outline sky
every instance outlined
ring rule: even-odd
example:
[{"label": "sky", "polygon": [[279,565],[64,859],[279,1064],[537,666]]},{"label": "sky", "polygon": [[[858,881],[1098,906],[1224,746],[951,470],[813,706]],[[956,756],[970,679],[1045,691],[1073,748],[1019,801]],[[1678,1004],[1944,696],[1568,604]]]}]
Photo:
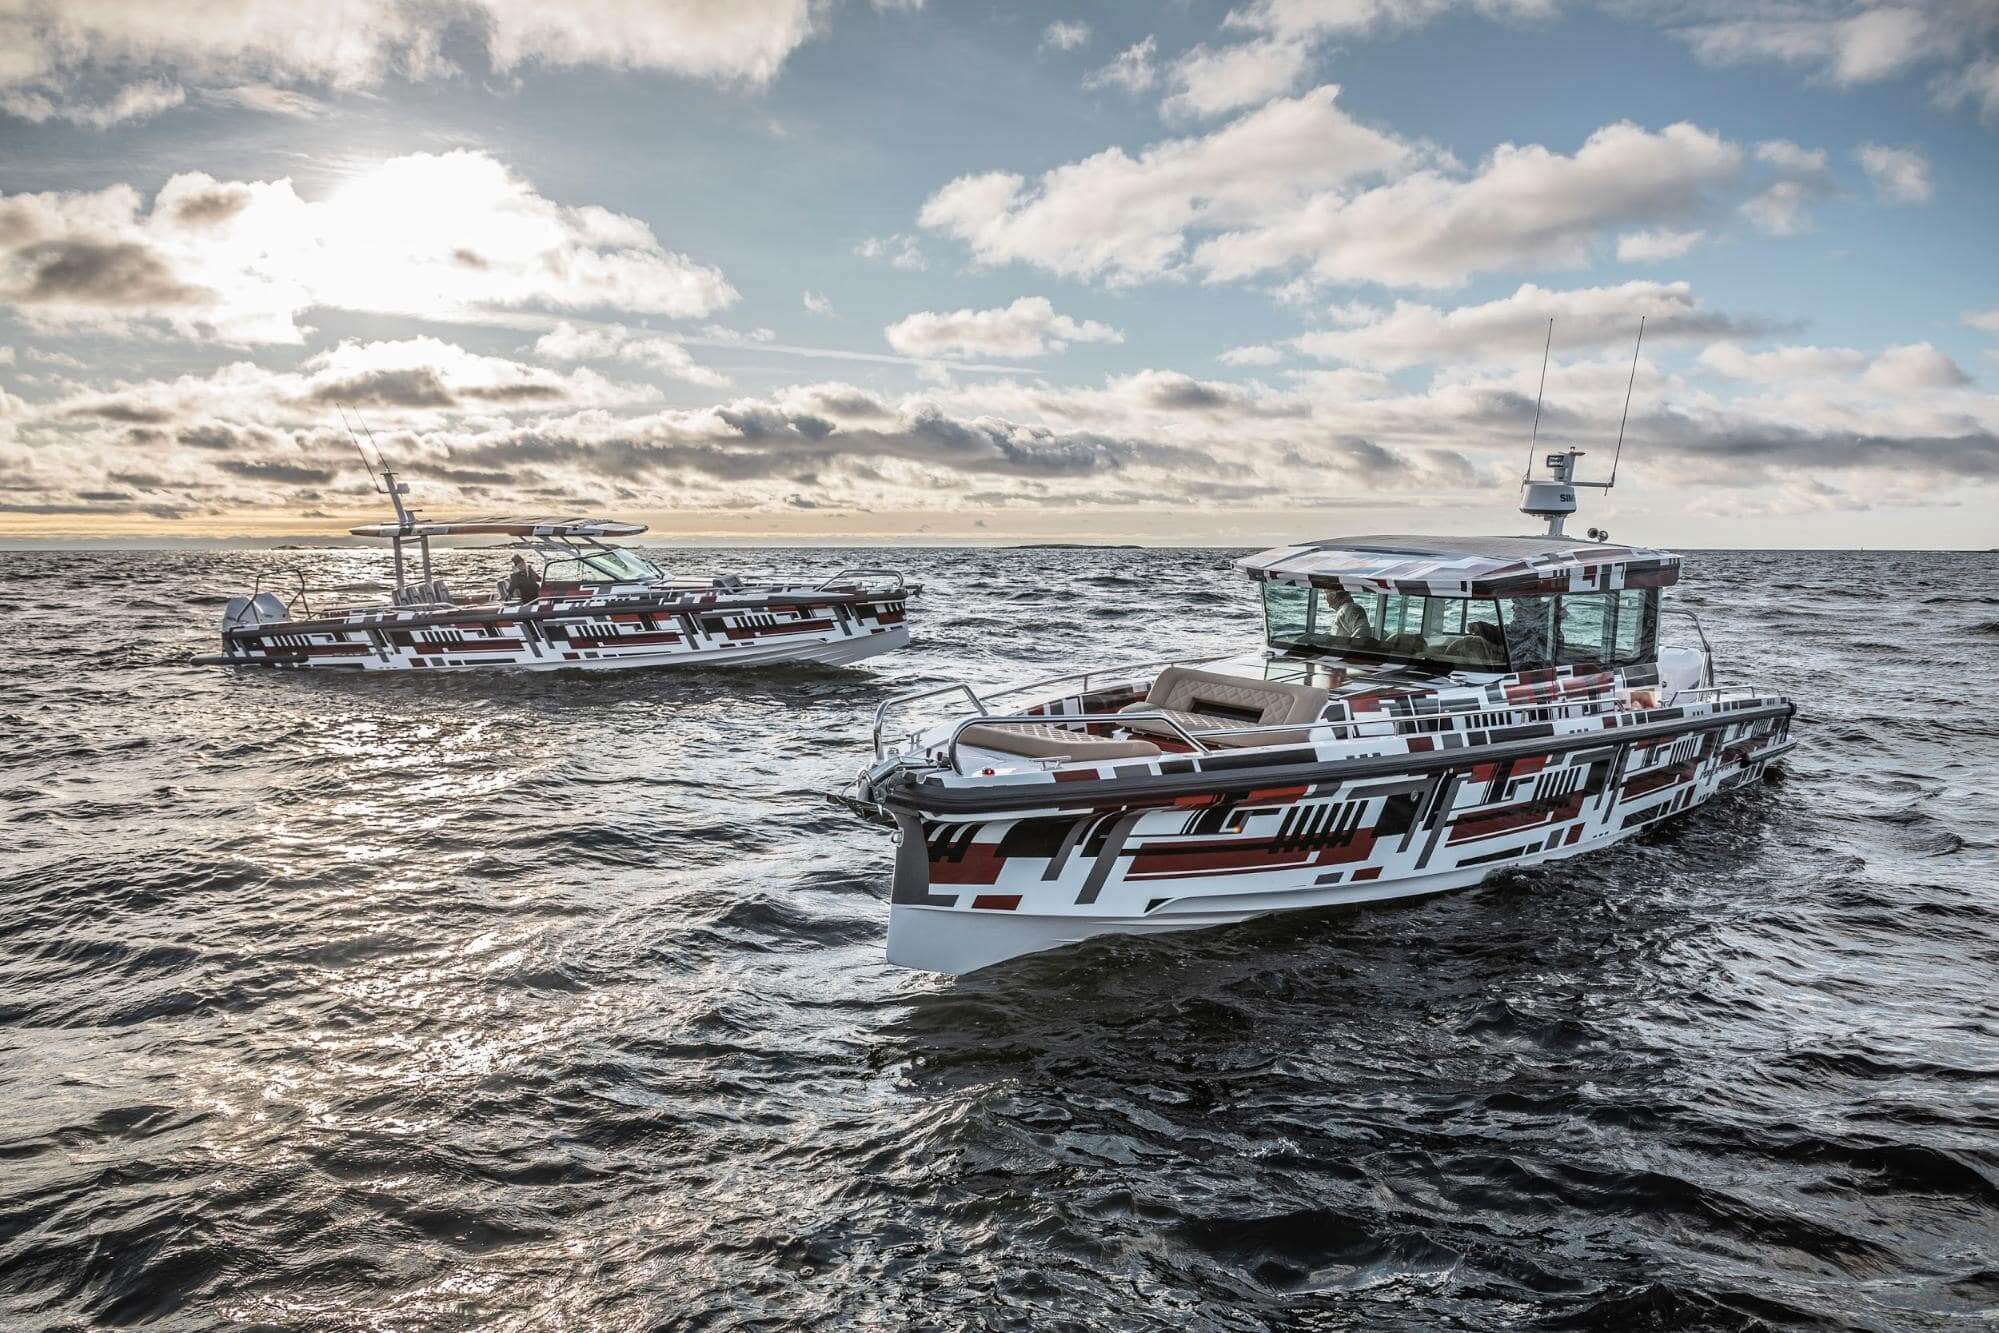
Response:
[{"label": "sky", "polygon": [[365,422],[427,515],[586,513],[639,519],[667,539],[909,542],[1039,540],[1248,545],[1362,532],[1513,532],[1528,448],[1581,447],[1584,479],[1607,477],[1630,389],[1616,489],[1585,495],[1579,522],[1648,546],[1999,547],[1999,0],[1235,0],[1231,3],[961,3],[956,0],[177,0],[0,0],[0,540],[313,538],[383,516],[340,409]]}]

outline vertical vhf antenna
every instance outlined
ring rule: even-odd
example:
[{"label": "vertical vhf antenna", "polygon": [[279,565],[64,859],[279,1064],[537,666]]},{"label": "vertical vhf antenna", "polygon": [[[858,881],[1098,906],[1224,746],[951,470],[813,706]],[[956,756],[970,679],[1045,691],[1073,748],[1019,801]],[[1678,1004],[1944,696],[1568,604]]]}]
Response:
[{"label": "vertical vhf antenna", "polygon": [[1617,471],[1618,461],[1621,456],[1621,446],[1625,433],[1629,410],[1645,325],[1645,316],[1641,316],[1627,388],[1627,394],[1621,419],[1609,482],[1605,486],[1606,491],[1614,483]]},{"label": "vertical vhf antenna", "polygon": [[1540,386],[1537,390],[1537,398],[1526,468],[1523,477],[1523,482],[1531,480],[1532,469],[1538,437],[1538,424],[1541,413],[1549,355],[1551,349],[1554,318],[1550,317],[1548,331],[1544,347],[1544,358],[1540,379]]},{"label": "vertical vhf antenna", "polygon": [[406,490],[406,484],[399,483],[366,422],[356,408],[355,415],[375,452],[375,459],[371,462],[367,452],[347,420],[347,410],[343,402],[336,400],[336,407],[340,414],[343,425],[361,456],[372,481],[380,491],[388,495],[400,526],[407,528],[412,524],[412,516],[405,507],[401,498]]}]

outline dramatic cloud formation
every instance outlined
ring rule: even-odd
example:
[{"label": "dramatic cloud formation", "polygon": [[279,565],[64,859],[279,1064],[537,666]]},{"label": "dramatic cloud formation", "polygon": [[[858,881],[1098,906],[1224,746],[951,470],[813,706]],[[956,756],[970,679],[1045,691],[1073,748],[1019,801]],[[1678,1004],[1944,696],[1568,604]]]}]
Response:
[{"label": "dramatic cloud formation", "polygon": [[664,249],[643,222],[596,207],[568,207],[548,200],[487,155],[462,152],[396,158],[350,181],[325,201],[304,201],[289,182],[223,182],[198,172],[173,176],[146,207],[137,191],[123,185],[92,192],[0,196],[0,300],[37,326],[128,330],[135,321],[163,321],[184,334],[244,343],[300,341],[299,315],[318,307],[452,319],[505,310],[604,309],[677,316],[705,316],[737,298],[719,272]]},{"label": "dramatic cloud formation", "polygon": [[[1067,276],[1127,282],[1179,275],[1190,267],[1214,281],[1301,269],[1314,281],[1438,287],[1513,265],[1581,266],[1614,229],[1697,217],[1743,173],[1743,149],[1688,123],[1655,132],[1627,123],[1600,128],[1570,157],[1537,145],[1503,145],[1470,173],[1433,152],[1362,125],[1338,108],[1336,88],[1327,85],[1296,98],[1276,99],[1209,135],[1163,141],[1133,158],[1116,148],[1046,172],[1033,186],[1013,172],[960,177],[932,195],[918,216],[921,226],[959,238],[985,263],[1024,262]],[[1798,163],[1776,168],[1799,196],[1787,218],[1813,196]],[[1758,213],[1776,225],[1782,205],[1771,200]]]},{"label": "dramatic cloud formation", "polygon": [[1078,320],[1056,313],[1049,299],[1042,297],[1022,297],[1005,307],[985,310],[963,309],[951,312],[917,312],[884,329],[888,344],[908,356],[949,358],[970,357],[1022,358],[1036,357],[1059,351],[1076,342],[1122,343],[1122,333],[1098,321]]},{"label": "dramatic cloud formation", "polygon": [[[34,120],[57,116],[98,125],[155,113],[184,99],[181,83],[221,88],[301,85],[324,90],[368,89],[395,77],[416,80],[477,74],[453,63],[468,52],[490,73],[505,76],[526,68],[591,66],[655,70],[688,77],[756,85],[767,83],[814,28],[811,0],[732,0],[725,4],[657,4],[642,0],[602,0],[588,6],[547,5],[534,0],[464,0],[451,4],[420,4],[394,0],[346,0],[333,6],[302,6],[277,0],[186,0],[170,5],[111,0],[9,0],[0,10],[0,80],[0,109]],[[145,75],[105,103],[76,102],[73,91],[92,77]]]},{"label": "dramatic cloud formation", "polygon": [[1338,88],[1325,86],[1295,99],[1279,99],[1206,136],[1162,141],[1133,159],[1117,147],[1045,173],[1032,189],[1021,175],[997,172],[960,177],[933,194],[919,213],[920,225],[964,240],[983,263],[1026,262],[1066,276],[1132,281],[1165,276],[1181,267],[1189,229],[1249,223],[1295,208],[1315,193],[1405,165],[1413,150],[1392,137],[1359,124],[1335,105]]}]

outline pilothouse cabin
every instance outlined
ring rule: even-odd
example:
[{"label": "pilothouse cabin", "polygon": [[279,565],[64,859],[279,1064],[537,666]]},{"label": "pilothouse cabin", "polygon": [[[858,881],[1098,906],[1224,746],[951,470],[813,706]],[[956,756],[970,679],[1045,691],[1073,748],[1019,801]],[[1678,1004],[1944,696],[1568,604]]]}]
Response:
[{"label": "pilothouse cabin", "polygon": [[1656,661],[1660,590],[1678,581],[1679,557],[1671,553],[1557,536],[1445,538],[1410,536],[1363,536],[1276,548],[1242,560],[1237,565],[1261,584],[1268,647],[1282,656],[1328,656],[1450,673],[1503,675],[1565,666],[1599,670]]}]

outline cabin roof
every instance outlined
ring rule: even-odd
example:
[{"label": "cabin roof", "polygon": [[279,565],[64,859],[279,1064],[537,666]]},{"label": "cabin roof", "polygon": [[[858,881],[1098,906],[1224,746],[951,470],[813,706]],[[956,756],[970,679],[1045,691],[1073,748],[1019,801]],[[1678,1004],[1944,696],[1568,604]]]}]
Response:
[{"label": "cabin roof", "polygon": [[632,536],[646,531],[646,525],[605,519],[542,517],[538,518],[482,517],[447,521],[417,521],[406,527],[393,522],[363,525],[351,528],[352,535],[381,538],[468,535],[497,535],[521,537],[580,537],[595,538]]},{"label": "cabin roof", "polygon": [[1235,562],[1253,579],[1305,586],[1437,596],[1504,597],[1612,590],[1625,587],[1661,587],[1677,582],[1680,559],[1676,554],[1645,548],[1550,536],[1495,536],[1451,537],[1384,535],[1331,539],[1273,548]]}]

